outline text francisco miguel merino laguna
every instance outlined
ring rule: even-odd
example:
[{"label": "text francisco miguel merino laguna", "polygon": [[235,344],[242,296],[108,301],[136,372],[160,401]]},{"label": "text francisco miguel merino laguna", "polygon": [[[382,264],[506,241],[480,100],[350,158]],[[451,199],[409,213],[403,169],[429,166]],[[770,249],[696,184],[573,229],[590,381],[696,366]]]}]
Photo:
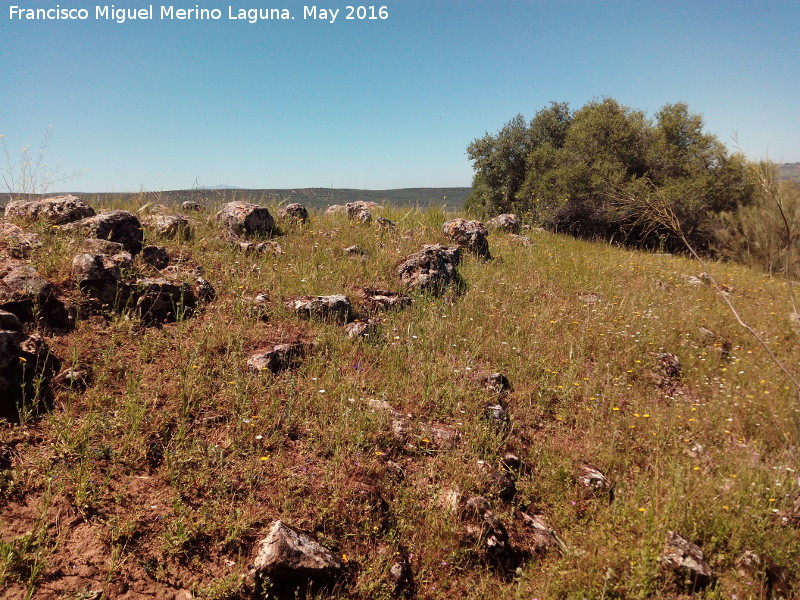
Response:
[{"label": "text francisco miguel merino laguna", "polygon": [[[223,16],[229,20],[242,20],[252,23],[263,20],[291,20],[295,18],[288,8],[242,8],[229,5],[226,11],[216,8],[201,8],[199,4],[192,8],[180,8],[170,5],[161,5],[155,10],[152,4],[145,8],[120,8],[113,5],[95,5],[92,9],[64,7],[58,4],[50,8],[28,8],[10,4],[8,10],[9,20],[19,21],[86,20],[90,19],[111,21],[122,23],[133,20],[221,20]],[[343,10],[339,8],[323,8],[313,5],[303,6],[302,19],[326,21],[333,24],[340,15],[345,20],[384,20],[388,18],[388,6],[345,6]]]}]

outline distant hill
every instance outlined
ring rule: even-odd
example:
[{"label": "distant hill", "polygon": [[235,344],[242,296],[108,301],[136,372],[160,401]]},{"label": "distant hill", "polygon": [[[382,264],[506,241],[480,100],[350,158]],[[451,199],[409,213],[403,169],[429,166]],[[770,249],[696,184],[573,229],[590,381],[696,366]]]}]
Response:
[{"label": "distant hill", "polygon": [[[187,200],[202,202],[222,202],[238,200],[265,204],[269,203],[284,204],[299,202],[310,208],[322,209],[334,204],[343,204],[356,201],[370,201],[382,204],[401,206],[445,206],[457,210],[462,208],[471,188],[467,187],[445,188],[410,188],[383,190],[369,190],[322,188],[274,189],[259,189],[251,190],[227,187],[220,189],[209,189],[176,190],[157,192],[118,193],[110,194],[88,193],[77,193],[89,202],[98,205],[106,205],[132,201],[135,197],[142,197],[142,202],[158,202],[166,204],[178,204]],[[4,204],[8,199],[8,194],[0,194],[0,204]]]},{"label": "distant hill", "polygon": [[781,179],[789,179],[793,180],[800,179],[800,165],[799,161],[794,163],[785,163],[778,165],[778,169],[779,173]]}]

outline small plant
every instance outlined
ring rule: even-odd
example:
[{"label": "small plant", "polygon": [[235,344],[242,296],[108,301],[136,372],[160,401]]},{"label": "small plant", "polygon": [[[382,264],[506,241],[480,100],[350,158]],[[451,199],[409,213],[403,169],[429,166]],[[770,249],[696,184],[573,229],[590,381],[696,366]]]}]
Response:
[{"label": "small plant", "polygon": [[40,143],[38,151],[34,154],[30,145],[22,147],[17,161],[13,161],[9,152],[4,135],[0,135],[0,139],[5,157],[6,167],[0,171],[4,188],[13,198],[24,198],[47,192],[53,184],[62,183],[73,180],[81,175],[83,171],[79,170],[65,175],[59,173],[59,164],[51,165],[45,162],[45,156],[52,140],[54,125],[48,125]]}]

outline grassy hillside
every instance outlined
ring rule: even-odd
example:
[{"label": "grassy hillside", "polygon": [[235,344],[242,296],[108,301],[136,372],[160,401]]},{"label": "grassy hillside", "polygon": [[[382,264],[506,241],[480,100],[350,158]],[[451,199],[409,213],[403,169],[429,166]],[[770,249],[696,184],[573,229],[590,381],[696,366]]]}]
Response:
[{"label": "grassy hillside", "polygon": [[800,179],[800,163],[786,163],[778,165],[779,176],[783,179],[792,179],[790,180]]},{"label": "grassy hillside", "polygon": [[[280,256],[234,251],[213,221],[199,218],[189,241],[146,236],[188,265],[200,265],[218,297],[196,316],[156,329],[127,314],[82,319],[70,334],[47,337],[54,352],[68,364],[91,366],[91,382],[86,391],[59,389],[49,412],[0,430],[0,588],[10,598],[245,598],[254,594],[243,581],[259,541],[275,518],[306,531],[344,558],[345,575],[321,597],[386,598],[736,598],[795,597],[800,589],[797,498],[800,466],[798,397],[755,341],[739,328],[712,288],[688,277],[700,274],[698,264],[681,257],[635,252],[531,230],[532,246],[504,233],[490,234],[491,262],[466,255],[459,269],[466,289],[436,298],[414,294],[411,308],[379,314],[380,331],[369,339],[349,339],[340,325],[299,319],[281,301],[301,294],[355,294],[358,285],[400,289],[394,268],[425,243],[448,243],[441,232],[444,211],[384,208],[377,212],[396,221],[396,232],[350,224],[344,215],[313,214],[308,226],[282,225]],[[712,269],[746,319],[797,373],[798,325],[790,321],[785,283],[736,265],[714,264]],[[694,593],[658,563],[669,530],[699,544],[714,574],[713,583]],[[78,299],[69,271],[78,238],[34,225],[44,241],[29,261],[68,298]],[[315,342],[299,365],[277,375],[248,372],[247,356],[265,344],[296,339]],[[507,532],[510,550],[499,558],[487,549],[486,524],[470,516],[465,500],[484,496]],[[585,464],[602,471],[613,489],[587,489],[579,479]],[[505,393],[485,388],[481,375],[502,372],[513,388]],[[530,516],[556,532],[548,550]],[[677,355],[683,371],[669,373],[660,354]],[[396,585],[390,570],[399,561],[408,572],[403,585]],[[268,293],[267,307],[253,312],[249,298]],[[401,441],[394,426],[399,413],[409,431]],[[760,560],[750,571],[741,565],[749,550]],[[368,255],[348,256],[343,248],[361,245]]]}]

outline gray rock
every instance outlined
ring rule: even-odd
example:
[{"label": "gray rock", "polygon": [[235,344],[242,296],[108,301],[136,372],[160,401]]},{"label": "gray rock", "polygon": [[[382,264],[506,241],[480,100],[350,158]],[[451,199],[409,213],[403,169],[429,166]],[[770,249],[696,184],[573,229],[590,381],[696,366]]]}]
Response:
[{"label": "gray rock", "polygon": [[169,265],[170,259],[169,253],[165,247],[152,245],[143,247],[141,254],[141,260],[157,269],[163,269]]},{"label": "gray rock", "polygon": [[198,301],[202,303],[207,303],[213,301],[216,297],[216,293],[214,288],[211,283],[201,276],[197,276],[194,281],[193,290]]},{"label": "gray rock", "polygon": [[467,220],[458,218],[444,223],[442,229],[443,233],[461,247],[485,259],[491,259],[487,237],[488,233],[486,228],[480,221],[472,220]]},{"label": "gray rock", "polygon": [[32,322],[36,309],[43,307],[51,295],[52,287],[32,266],[13,259],[0,259],[0,309],[13,313],[23,322]]},{"label": "gray rock", "polygon": [[509,239],[525,247],[529,247],[533,245],[533,241],[530,237],[522,235],[513,234],[509,234]]},{"label": "gray rock", "polygon": [[292,203],[289,204],[279,211],[278,216],[289,220],[294,223],[300,223],[305,224],[309,219],[309,213],[305,206],[299,203]]},{"label": "gray rock", "polygon": [[564,546],[559,537],[546,521],[543,516],[538,514],[532,515],[522,511],[520,512],[526,531],[526,540],[529,545],[529,551],[533,554],[542,554],[553,548],[563,548]]},{"label": "gray rock", "polygon": [[267,208],[245,202],[235,201],[225,204],[216,215],[215,219],[223,225],[233,235],[270,235],[274,227],[274,220]]},{"label": "gray rock", "polygon": [[154,215],[148,217],[143,223],[144,226],[152,229],[159,235],[163,237],[188,240],[193,236],[193,229],[189,221],[186,217],[179,215]]},{"label": "gray rock", "polygon": [[396,226],[394,222],[387,218],[383,217],[378,217],[376,220],[377,225],[383,230],[392,231],[396,230]]},{"label": "gray rock", "polygon": [[327,207],[326,212],[325,210],[326,215],[330,215],[335,214],[344,213],[348,212],[346,206],[334,204]]},{"label": "gray rock", "polygon": [[27,258],[34,249],[41,247],[41,241],[38,235],[34,233],[28,233],[18,226],[10,223],[0,223],[0,249],[4,249],[8,255],[14,258]]},{"label": "gray rock", "polygon": [[54,371],[58,368],[59,361],[50,351],[43,339],[38,335],[29,336],[19,331],[0,330],[0,418],[15,420],[19,417],[18,409],[23,401],[28,404],[45,395]]},{"label": "gray rock", "polygon": [[664,548],[659,558],[659,562],[663,568],[687,580],[689,585],[693,589],[700,589],[707,586],[712,580],[712,572],[699,546],[689,541],[673,531],[669,531]]},{"label": "gray rock", "polygon": [[298,359],[302,358],[306,353],[306,347],[300,342],[277,344],[259,349],[250,356],[247,362],[248,369],[254,372],[268,371],[275,374],[285,370],[289,369],[297,363]]},{"label": "gray rock", "polygon": [[488,416],[491,421],[498,425],[505,425],[509,422],[509,417],[507,412],[501,404],[496,404],[488,406],[487,411]]},{"label": "gray rock", "polygon": [[72,222],[95,215],[95,211],[87,204],[74,195],[64,195],[38,200],[18,200],[9,202],[5,208],[5,218],[21,218],[29,220],[41,220],[53,225],[60,225]]},{"label": "gray rock", "polygon": [[343,249],[344,253],[350,256],[361,257],[365,257],[369,255],[369,251],[367,249],[357,245],[351,245]]},{"label": "gray rock", "polygon": [[85,253],[74,257],[72,264],[72,273],[78,287],[85,296],[88,302],[87,306],[96,312],[108,309],[120,309],[127,304],[130,294],[130,289],[122,280],[120,268],[117,262],[110,256],[103,254],[93,254]]},{"label": "gray rock", "polygon": [[352,339],[363,337],[366,338],[375,337],[378,332],[378,325],[375,321],[369,320],[367,321],[356,321],[349,323],[345,326],[345,330],[348,337]]},{"label": "gray rock", "polygon": [[156,325],[167,322],[172,322],[192,314],[197,304],[197,298],[191,286],[187,283],[172,282],[164,278],[141,278],[136,280],[133,293],[135,298],[134,308],[145,324]]},{"label": "gray rock", "polygon": [[60,226],[62,231],[81,231],[92,237],[120,243],[129,252],[135,255],[141,251],[143,236],[142,226],[138,218],[132,213],[122,210],[114,210]]},{"label": "gray rock", "polygon": [[518,234],[520,231],[521,223],[517,215],[506,213],[497,216],[489,220],[486,224],[487,228],[491,230],[494,229],[498,229],[513,234]]},{"label": "gray rock", "polygon": [[396,271],[403,285],[409,288],[437,295],[442,294],[448,286],[459,284],[461,280],[456,269],[461,259],[460,250],[456,248],[435,244],[433,245],[425,245],[422,250],[409,256],[397,267]]},{"label": "gray rock", "polygon": [[202,205],[194,201],[184,201],[181,205],[181,210],[188,212],[199,212],[205,210]]},{"label": "gray rock", "polygon": [[667,352],[658,354],[657,358],[660,370],[664,377],[675,380],[680,378],[682,371],[682,366],[679,358],[673,354]]},{"label": "gray rock", "polygon": [[357,295],[360,303],[365,311],[374,313],[383,311],[403,309],[409,307],[412,303],[412,299],[407,295],[392,291],[378,288],[366,287],[361,287],[354,289]]},{"label": "gray rock", "polygon": [[587,464],[585,464],[580,467],[577,478],[579,483],[588,490],[592,492],[602,492],[606,493],[612,491],[612,485],[601,471]]},{"label": "gray rock", "polygon": [[288,309],[300,316],[307,318],[312,318],[342,324],[349,322],[352,316],[352,307],[348,298],[343,295],[331,295],[327,296],[310,296],[290,298],[284,302]]},{"label": "gray rock", "polygon": [[14,314],[0,309],[0,330],[13,331],[22,331],[23,326],[21,320]]},{"label": "gray rock", "polygon": [[83,390],[87,387],[90,377],[88,369],[84,368],[71,368],[63,371],[56,376],[53,380],[53,385],[72,390]]},{"label": "gray rock", "polygon": [[259,544],[257,554],[253,564],[257,574],[273,577],[286,577],[317,578],[334,576],[343,569],[343,562],[339,557],[310,537],[287,526],[282,521],[278,520],[272,523],[269,533]]},{"label": "gray rock", "polygon": [[276,242],[271,240],[264,242],[240,241],[235,241],[235,247],[241,251],[247,253],[255,253],[259,254],[264,253],[270,253],[277,256],[282,254],[282,247]]},{"label": "gray rock", "polygon": [[349,221],[354,221],[361,224],[370,224],[372,221],[372,214],[370,210],[370,205],[367,203],[358,201],[360,202],[346,203],[346,208]]},{"label": "gray rock", "polygon": [[72,262],[72,271],[73,277],[79,286],[92,281],[107,281],[116,282],[121,279],[119,266],[114,262],[110,256],[103,254],[90,254],[86,253],[75,256]]},{"label": "gray rock", "polygon": [[125,250],[122,244],[103,239],[92,238],[88,238],[83,241],[81,248],[87,253],[92,254],[103,254],[111,256],[122,252]]}]

